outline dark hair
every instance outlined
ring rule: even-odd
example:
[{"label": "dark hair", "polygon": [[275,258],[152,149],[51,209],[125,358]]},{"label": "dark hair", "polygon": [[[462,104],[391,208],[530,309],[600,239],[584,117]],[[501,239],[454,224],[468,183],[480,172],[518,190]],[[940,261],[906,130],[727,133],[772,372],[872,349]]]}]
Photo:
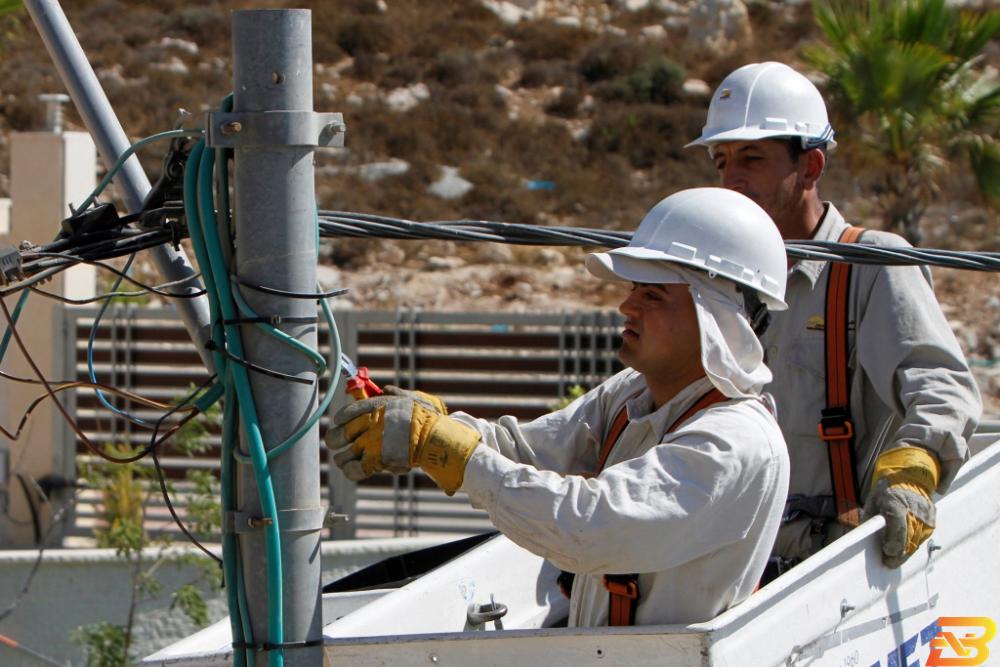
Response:
[{"label": "dark hair", "polygon": [[805,148],[800,137],[790,137],[783,141],[790,157],[792,161],[797,162],[800,156],[810,150],[817,149],[821,150],[827,156],[827,148],[826,144]]}]

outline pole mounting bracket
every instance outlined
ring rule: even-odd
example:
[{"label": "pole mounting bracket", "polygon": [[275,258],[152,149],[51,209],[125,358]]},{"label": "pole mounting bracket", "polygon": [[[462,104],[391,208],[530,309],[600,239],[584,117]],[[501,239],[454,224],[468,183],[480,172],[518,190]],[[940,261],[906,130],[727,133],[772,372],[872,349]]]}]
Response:
[{"label": "pole mounting bracket", "polygon": [[346,128],[342,114],[307,111],[277,111],[223,112],[213,111],[206,114],[207,146],[214,148],[231,148],[261,146],[344,147]]}]

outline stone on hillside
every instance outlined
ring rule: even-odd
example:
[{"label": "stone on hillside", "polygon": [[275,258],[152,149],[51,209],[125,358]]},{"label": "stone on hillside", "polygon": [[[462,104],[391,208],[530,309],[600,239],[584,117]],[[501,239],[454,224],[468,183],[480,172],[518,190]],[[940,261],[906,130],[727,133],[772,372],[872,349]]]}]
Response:
[{"label": "stone on hillside", "polygon": [[167,62],[161,63],[155,63],[150,65],[151,69],[181,75],[185,75],[189,73],[189,68],[185,63],[175,56],[172,56]]},{"label": "stone on hillside", "polygon": [[417,106],[420,102],[429,98],[430,92],[425,83],[418,83],[409,86],[395,89],[389,92],[386,96],[385,100],[388,107],[394,111],[403,112],[408,111]]},{"label": "stone on hillside", "polygon": [[496,243],[479,243],[474,245],[475,254],[474,259],[477,263],[488,264],[505,264],[513,262],[514,256],[512,249],[508,245]]},{"label": "stone on hillside", "polygon": [[411,165],[406,161],[398,158],[394,158],[387,161],[375,162],[361,165],[358,169],[358,176],[364,180],[371,182],[375,182],[383,179],[387,177],[403,175],[409,171]]},{"label": "stone on hillside", "polygon": [[451,270],[459,268],[467,264],[461,257],[453,256],[444,257],[432,256],[427,258],[425,265],[425,269],[432,271]]},{"label": "stone on hillside", "polygon": [[449,166],[441,166],[441,177],[428,187],[428,192],[433,195],[445,199],[454,199],[462,197],[473,188],[473,184],[469,181],[461,177],[457,168]]},{"label": "stone on hillside", "polygon": [[692,99],[703,100],[707,100],[711,98],[713,91],[711,87],[704,81],[700,79],[687,79],[682,86],[682,90],[685,96]]},{"label": "stone on hillside", "polygon": [[730,55],[752,38],[752,31],[747,6],[740,0],[704,0],[697,4],[689,15],[688,22],[687,48],[697,53],[709,53],[716,57],[722,57]]},{"label": "stone on hillside", "polygon": [[637,12],[646,9],[651,5],[650,0],[617,0],[616,4],[626,11]]},{"label": "stone on hillside", "polygon": [[565,264],[565,256],[560,252],[553,248],[542,248],[537,251],[535,258],[535,263],[544,266],[554,267]]},{"label": "stone on hillside", "polygon": [[530,17],[531,12],[528,10],[508,1],[486,0],[482,0],[483,6],[494,13],[502,22],[508,25],[514,25],[525,19]]},{"label": "stone on hillside", "polygon": [[581,19],[577,16],[559,16],[554,21],[555,24],[563,27],[580,28],[582,25]]},{"label": "stone on hillside", "polygon": [[194,42],[178,38],[164,37],[159,41],[159,46],[165,49],[171,49],[183,52],[192,55],[197,55],[199,52],[199,46]]},{"label": "stone on hillside", "polygon": [[663,39],[667,36],[667,32],[663,25],[650,25],[642,28],[641,33],[644,38],[652,40],[658,40]]}]

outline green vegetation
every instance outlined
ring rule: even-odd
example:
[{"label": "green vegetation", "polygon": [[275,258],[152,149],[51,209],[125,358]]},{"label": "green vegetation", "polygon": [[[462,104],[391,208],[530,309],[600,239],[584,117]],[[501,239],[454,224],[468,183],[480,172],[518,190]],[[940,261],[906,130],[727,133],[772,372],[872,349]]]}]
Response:
[{"label": "green vegetation", "polygon": [[569,387],[566,394],[563,398],[549,406],[551,411],[557,411],[567,406],[587,392],[587,389],[578,384]]},{"label": "green vegetation", "polygon": [[866,159],[884,168],[875,190],[886,227],[901,232],[914,243],[920,239],[919,224],[930,203],[941,194],[944,178],[969,166],[982,195],[995,201],[1000,199],[1000,82],[995,71],[981,66],[985,46],[1000,33],[1000,12],[975,13],[950,6],[943,0],[842,0],[814,5],[816,20],[827,40],[824,44],[806,49],[805,58],[828,78],[827,89],[840,116],[835,126],[847,128],[846,137],[862,141]]},{"label": "green vegetation", "polygon": [[[154,469],[142,462],[122,463],[102,462],[85,467],[81,474],[90,486],[100,490],[102,499],[101,524],[94,532],[99,547],[113,549],[128,564],[131,575],[131,594],[127,618],[119,624],[105,619],[76,629],[71,639],[84,648],[88,667],[120,667],[130,664],[134,656],[130,656],[137,610],[144,601],[162,596],[165,592],[156,572],[167,565],[192,567],[197,574],[193,580],[183,584],[171,593],[171,607],[186,615],[195,626],[202,627],[210,622],[202,591],[219,584],[219,571],[215,563],[201,556],[190,555],[180,556],[168,554],[167,549],[172,543],[169,537],[154,538],[146,530],[146,507],[151,495],[157,492]],[[191,530],[198,538],[218,542],[221,525],[218,484],[211,473],[193,470],[186,473],[185,480],[194,487],[186,496],[186,518]],[[207,447],[208,425],[219,418],[217,405],[207,413],[190,421],[168,441],[174,453],[190,455],[204,452]],[[122,444],[105,446],[106,454],[118,458],[127,458],[137,453],[139,449]],[[173,499],[177,498],[173,484],[166,484]],[[154,558],[149,557],[149,549],[157,550]]]}]

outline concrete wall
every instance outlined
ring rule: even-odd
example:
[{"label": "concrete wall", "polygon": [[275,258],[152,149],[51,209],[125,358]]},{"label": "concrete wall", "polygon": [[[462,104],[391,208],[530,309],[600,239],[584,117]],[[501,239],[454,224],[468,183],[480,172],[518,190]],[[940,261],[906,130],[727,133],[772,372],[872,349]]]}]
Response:
[{"label": "concrete wall", "polygon": [[[23,239],[38,244],[51,243],[60,229],[60,222],[70,215],[70,205],[82,203],[96,185],[96,148],[89,134],[78,132],[28,132],[11,135],[11,205],[8,231],[0,235],[0,244],[19,244]],[[68,426],[48,400],[34,412],[27,428],[16,442],[0,438],[0,448],[9,452],[10,477],[0,480],[0,487],[7,486],[9,503],[0,518],[0,547],[32,547],[35,543],[28,498],[18,481],[18,476],[27,481],[53,474],[72,481],[75,477],[75,445]],[[20,317],[18,329],[33,359],[48,379],[64,379],[76,361],[65,356],[65,324],[63,304],[33,295]],[[80,264],[56,276],[44,286],[47,291],[69,298],[88,298],[95,295],[95,268]],[[16,425],[24,409],[41,392],[38,387],[5,382],[0,389],[0,415],[6,425]],[[5,370],[22,377],[34,377],[33,371],[16,345],[12,343],[2,363]],[[42,535],[48,531],[51,518],[48,504],[39,503],[36,509]],[[60,543],[58,525],[51,543]]]},{"label": "concrete wall", "polygon": [[[84,655],[80,648],[71,642],[70,635],[77,627],[102,621],[120,624],[126,623],[130,595],[131,577],[125,562],[108,549],[47,550],[26,595],[14,611],[0,622],[0,634],[61,664],[84,665]],[[178,609],[170,610],[171,592],[196,578],[198,570],[180,559],[194,555],[208,559],[192,547],[176,547],[160,560],[158,549],[145,553],[149,563],[160,561],[154,574],[164,588],[160,595],[141,604],[135,626],[134,655],[140,658],[198,631]],[[442,538],[399,538],[324,542],[322,546],[322,582],[327,583],[385,558],[439,543]],[[0,614],[14,601],[33,567],[37,551],[0,551]],[[0,641],[0,665],[34,667],[53,663],[32,656],[26,651],[12,648]],[[217,588],[205,593],[211,621],[215,622],[228,616],[224,592]]]}]

